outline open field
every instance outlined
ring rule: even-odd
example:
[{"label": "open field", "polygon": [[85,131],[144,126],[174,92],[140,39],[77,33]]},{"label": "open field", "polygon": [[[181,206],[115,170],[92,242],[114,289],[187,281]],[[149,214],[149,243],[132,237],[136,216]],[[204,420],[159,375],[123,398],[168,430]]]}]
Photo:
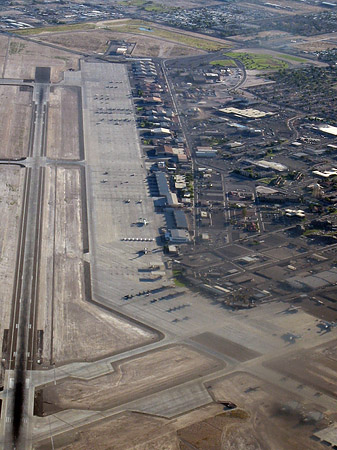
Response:
[{"label": "open field", "polygon": [[100,26],[110,29],[114,31],[127,32],[138,34],[154,36],[158,38],[162,38],[172,42],[183,44],[206,51],[214,51],[229,47],[229,44],[218,39],[205,38],[195,33],[186,32],[174,30],[172,28],[155,25],[150,22],[135,20],[127,20],[124,22],[100,22]]},{"label": "open field", "polygon": [[126,360],[113,364],[114,372],[110,374],[86,381],[77,379],[65,379],[54,385],[49,385],[43,389],[43,400],[45,408],[45,414],[56,410],[73,409],[105,410],[122,403],[133,400],[148,393],[152,394],[158,391],[187,381],[220,369],[225,365],[221,362],[216,360],[212,357],[200,353],[186,346],[179,345],[163,348]]},{"label": "open field", "polygon": [[0,158],[18,158],[27,156],[28,152],[31,116],[32,112],[31,106],[32,98],[32,89],[21,90],[19,86],[0,86],[0,113],[1,117],[0,128],[0,139],[1,143]]},{"label": "open field", "polygon": [[292,40],[290,46],[299,50],[310,52],[320,51],[324,51],[329,49],[336,48],[337,44],[337,38],[335,33],[328,33],[307,37],[300,36],[296,36]]},{"label": "open field", "polygon": [[211,61],[211,63],[210,64],[215,66],[230,67],[235,67],[237,66],[234,60],[230,59],[226,59],[224,60],[217,60]]},{"label": "open field", "polygon": [[[286,0],[279,4],[283,7],[277,9],[272,6],[268,6],[266,2],[262,1],[254,2],[255,7],[261,11],[262,15],[264,11],[273,12],[277,11],[279,15],[291,16],[297,14],[311,13],[315,13],[326,10],[326,8],[319,6],[314,5],[310,3],[299,2],[291,0]],[[243,7],[247,6],[251,7],[252,3],[243,1],[238,2],[238,7],[245,8]]]},{"label": "open field", "polygon": [[129,6],[135,6],[145,10],[145,11],[162,13],[163,12],[168,12],[173,9],[175,9],[171,6],[169,6],[163,5],[160,1],[160,3],[154,1],[142,0],[123,0],[118,2],[119,5],[131,7]]},{"label": "open field", "polygon": [[[217,0],[184,0],[182,3],[181,0],[173,0],[168,4],[172,7],[179,7],[188,9],[191,8],[199,8],[203,6],[209,6],[222,4],[222,2]],[[152,2],[148,2],[145,0],[133,0],[142,4],[149,3],[156,4],[160,6],[163,4],[163,0],[152,0]],[[165,4],[167,5],[166,1]]]},{"label": "open field", "polygon": [[7,165],[0,165],[0,213],[1,217],[0,238],[0,281],[1,285],[0,302],[0,313],[1,317],[0,326],[0,343],[2,343],[4,329],[9,328],[11,305],[11,301],[13,293],[13,287],[17,246],[19,236],[20,218],[22,202],[22,198],[25,170],[18,167]]},{"label": "open field", "polygon": [[[70,30],[67,32],[52,32],[44,33],[38,36],[39,40],[51,43],[82,52],[104,53],[107,49],[109,40],[116,39],[115,35],[110,31],[93,29],[89,31]],[[119,40],[120,36],[118,36]]]},{"label": "open field", "polygon": [[[167,450],[179,450],[178,441],[174,427],[168,423],[170,421],[157,417],[149,416],[133,412],[127,412],[113,416],[110,418],[102,420],[90,427],[84,427],[77,432],[67,433],[60,436],[54,437],[54,444],[56,449],[71,450],[87,450],[90,448],[98,448],[103,449],[112,448],[116,450],[128,450],[131,448],[142,450],[154,450],[158,449]],[[35,446],[36,450],[45,450],[50,448],[50,440]]]},{"label": "open field", "polygon": [[6,56],[8,49],[8,43],[9,43],[11,38],[8,37],[0,34],[0,76],[3,76],[4,68],[5,66]]},{"label": "open field", "polygon": [[139,328],[96,307],[86,301],[84,291],[83,256],[81,204],[81,181],[80,168],[55,168],[47,168],[47,186],[44,200],[45,218],[42,239],[42,257],[40,279],[40,290],[39,329],[45,330],[43,358],[48,366],[50,360],[58,364],[73,360],[90,360],[140,345],[154,340],[156,335]]},{"label": "open field", "polygon": [[274,359],[264,365],[278,371],[297,380],[301,383],[312,386],[319,391],[337,398],[337,341],[335,340],[327,344],[319,346],[315,348],[297,353],[286,359]]},{"label": "open field", "polygon": [[54,159],[80,159],[80,142],[82,135],[80,109],[81,96],[80,89],[76,87],[55,87],[50,94],[48,114],[47,143],[47,156]]},{"label": "open field", "polygon": [[187,56],[192,56],[204,53],[204,50],[196,48],[191,47],[183,44],[178,44],[162,39],[152,38],[147,36],[141,35],[136,36],[132,34],[127,34],[121,33],[124,37],[123,39],[133,42],[136,41],[136,44],[132,52],[132,56],[136,57],[139,56],[145,56],[167,58],[174,58]]},{"label": "open field", "polygon": [[[35,75],[35,70],[36,66],[46,66],[46,60],[51,69],[51,82],[57,82],[61,80],[63,75],[63,71],[70,69],[78,69],[78,57],[75,55],[71,55],[63,51],[26,41],[23,48],[18,52],[8,53],[6,67],[4,73],[4,78],[33,79]],[[11,44],[22,44],[23,40],[12,38],[11,40]]]},{"label": "open field", "polygon": [[288,67],[288,64],[284,61],[279,60],[269,55],[265,54],[242,52],[227,52],[226,56],[237,59],[242,62],[247,70],[275,70]]},{"label": "open field", "polygon": [[[302,403],[299,398],[256,377],[242,372],[236,372],[221,379],[210,382],[210,390],[214,398],[221,401],[229,400],[235,403],[243,412],[237,410],[223,414],[233,418],[242,418],[237,423],[227,424],[223,427],[221,436],[224,449],[250,448],[249,445],[255,445],[251,448],[286,450],[292,448],[300,450],[312,449],[312,450],[321,448],[318,444],[309,439],[315,428],[315,424],[305,424],[302,419],[301,413],[305,414],[317,409],[314,405]],[[292,401],[299,401],[299,409],[291,413],[283,412],[282,408]],[[202,428],[198,427],[197,432],[189,442],[193,444],[194,440],[201,437]],[[206,429],[206,436],[210,432]],[[207,447],[201,446],[200,448],[206,449]],[[293,432],[296,427],[296,433]]]},{"label": "open field", "polygon": [[[163,39],[175,43],[206,51],[214,51],[230,47],[229,43],[220,39],[208,37],[195,33],[184,31],[178,31],[172,28],[151,23],[146,21],[125,19],[126,20],[105,21],[95,24],[82,24],[71,26],[60,26],[40,28],[18,31],[21,33],[32,35],[38,35],[42,38],[41,34],[57,33],[61,32],[66,35],[69,31],[87,31],[101,29],[121,33],[131,33],[135,35],[142,35],[154,38]],[[85,29],[85,25],[90,27]]]},{"label": "open field", "polygon": [[144,56],[172,58],[182,56],[189,56],[203,53],[203,51],[189,46],[172,42],[147,35],[119,32],[102,29],[97,29],[84,32],[79,31],[63,33],[45,33],[38,36],[40,40],[83,52],[103,53],[107,50],[109,41],[124,41],[134,45],[132,56]]},{"label": "open field", "polygon": [[79,23],[81,24],[76,24],[62,25],[52,26],[37,28],[31,28],[20,30],[16,30],[16,34],[21,35],[36,35],[41,33],[50,32],[61,32],[81,30],[85,31],[90,30],[95,28],[95,24],[83,23]]}]

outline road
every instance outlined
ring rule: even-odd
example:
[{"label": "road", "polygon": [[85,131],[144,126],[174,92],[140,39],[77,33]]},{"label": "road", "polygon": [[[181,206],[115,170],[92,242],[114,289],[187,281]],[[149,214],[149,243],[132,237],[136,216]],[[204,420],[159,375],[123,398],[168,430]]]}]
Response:
[{"label": "road", "polygon": [[41,240],[43,194],[45,175],[44,169],[47,107],[49,92],[49,82],[38,83],[34,84],[33,100],[34,104],[33,125],[31,129],[31,145],[29,151],[31,163],[30,168],[26,169],[21,220],[20,238],[18,244],[16,270],[12,303],[11,326],[7,346],[9,350],[8,359],[6,366],[9,370],[5,382],[4,391],[8,394],[4,397],[2,416],[7,418],[2,423],[5,428],[3,432],[4,440],[2,444],[4,449],[14,448],[19,449],[29,448],[29,437],[30,429],[28,417],[28,403],[32,401],[30,389],[30,371],[34,368],[36,348],[36,315],[38,300],[38,282]]}]

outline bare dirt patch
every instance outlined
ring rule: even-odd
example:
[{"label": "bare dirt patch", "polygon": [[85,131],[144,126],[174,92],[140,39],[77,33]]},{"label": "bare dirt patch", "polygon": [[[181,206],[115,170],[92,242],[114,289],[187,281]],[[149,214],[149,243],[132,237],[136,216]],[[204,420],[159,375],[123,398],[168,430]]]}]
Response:
[{"label": "bare dirt patch", "polygon": [[[174,428],[164,419],[149,416],[132,412],[126,412],[101,421],[91,426],[84,427],[76,432],[67,433],[53,438],[55,448],[66,450],[106,449],[113,448],[114,450],[123,449],[154,450],[179,450],[178,440]],[[34,448],[40,450],[50,449],[50,441],[38,445]]]},{"label": "bare dirt patch", "polygon": [[103,30],[90,30],[86,31],[79,31],[56,33],[52,33],[40,34],[38,37],[39,40],[48,42],[65,47],[79,51],[86,52],[104,53],[107,50],[108,44],[111,39],[111,33],[107,31]]},{"label": "bare dirt patch", "polygon": [[44,223],[42,241],[40,281],[39,292],[40,296],[38,322],[38,328],[45,331],[43,354],[43,360],[45,364],[52,363],[61,364],[67,361],[77,361],[92,360],[138,346],[158,339],[156,334],[139,327],[109,313],[87,302],[85,298],[83,259],[82,221],[81,174],[79,168],[48,167],[46,175],[46,187],[44,199]]},{"label": "bare dirt patch", "polygon": [[[35,75],[35,68],[38,66],[46,66],[51,67],[51,81],[56,82],[61,81],[63,72],[70,69],[78,69],[78,61],[79,57],[63,51],[36,43],[25,41],[24,48],[19,52],[9,52],[4,76],[8,78],[29,79],[33,79]],[[11,39],[11,43],[22,44],[22,39]]]},{"label": "bare dirt patch", "polygon": [[205,53],[203,50],[197,49],[187,46],[172,43],[164,40],[158,39],[153,39],[145,37],[133,36],[133,39],[138,41],[137,42],[132,53],[133,56],[145,56],[167,58],[174,58],[178,57],[191,56]]},{"label": "bare dirt patch", "polygon": [[0,37],[0,73],[2,77],[6,58],[7,49],[10,38],[6,36],[2,35]]},{"label": "bare dirt patch", "polygon": [[304,350],[293,355],[288,356],[285,358],[279,358],[272,360],[264,365],[296,379],[301,383],[313,386],[318,390],[332,396],[337,397],[337,341],[335,340],[323,346],[316,347],[316,349]]},{"label": "bare dirt patch", "polygon": [[79,112],[81,97],[80,89],[76,87],[55,87],[50,94],[49,102],[48,115],[47,144],[47,156],[56,159],[80,159],[80,132],[81,134]]},{"label": "bare dirt patch", "polygon": [[0,238],[0,281],[1,285],[0,300],[0,314],[1,318],[0,325],[0,346],[2,341],[4,329],[9,328],[11,306],[17,249],[19,233],[22,198],[25,170],[18,167],[7,165],[0,165],[0,213],[1,217]]},{"label": "bare dirt patch", "polygon": [[109,41],[124,41],[131,44],[136,44],[132,54],[134,56],[169,57],[190,56],[205,53],[201,50],[184,45],[176,44],[163,39],[153,38],[133,33],[117,32],[105,30],[102,29],[83,32],[69,32],[46,34],[39,35],[39,40],[61,45],[70,49],[83,52],[104,53],[107,49]]},{"label": "bare dirt patch", "polygon": [[152,394],[163,389],[168,388],[221,368],[223,364],[213,358],[200,353],[185,346],[173,346],[150,352],[128,360],[122,361],[113,365],[114,372],[110,374],[87,381],[75,379],[66,379],[60,382],[56,386],[52,385],[43,389],[43,398],[46,414],[48,409],[52,404],[53,411],[67,409],[82,409],[103,410],[138,398],[147,394]]},{"label": "bare dirt patch", "polygon": [[[222,428],[221,441],[216,448],[231,449],[271,449],[286,450],[293,448],[304,450],[310,449],[314,450],[320,448],[320,444],[313,442],[310,437],[317,426],[323,426],[324,419],[321,424],[304,423],[302,414],[313,410],[314,406],[303,404],[296,396],[247,373],[237,372],[209,383],[209,388],[215,400],[224,401],[232,401],[241,409],[229,411],[224,414],[230,419]],[[299,406],[298,410],[289,411],[285,408],[292,402],[298,402]],[[206,446],[199,446],[203,449],[210,448]],[[232,421],[236,418],[236,423]],[[296,427],[296,433],[293,432]]]},{"label": "bare dirt patch", "polygon": [[32,110],[31,104],[32,100],[32,89],[24,90],[20,90],[20,86],[0,86],[0,114],[1,118],[0,125],[0,140],[1,144],[0,151],[0,158],[11,159],[27,156],[28,152],[29,142],[30,126]]}]

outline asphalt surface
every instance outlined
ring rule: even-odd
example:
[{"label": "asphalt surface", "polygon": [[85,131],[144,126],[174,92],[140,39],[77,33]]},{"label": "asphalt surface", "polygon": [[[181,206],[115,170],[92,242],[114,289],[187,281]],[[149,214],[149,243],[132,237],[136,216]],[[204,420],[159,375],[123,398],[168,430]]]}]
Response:
[{"label": "asphalt surface", "polygon": [[31,167],[27,170],[24,188],[20,236],[17,254],[17,262],[14,286],[11,320],[11,326],[8,345],[9,351],[7,366],[9,370],[4,389],[6,395],[3,404],[2,417],[5,417],[3,433],[3,448],[25,449],[30,440],[27,416],[29,415],[29,392],[30,376],[28,372],[34,368],[36,347],[36,316],[38,301],[38,280],[41,238],[43,193],[44,189],[44,173],[43,160],[45,156],[46,116],[49,88],[48,76],[38,76],[41,82],[34,85],[33,100],[34,104],[33,125],[31,129],[31,144],[29,154],[31,161]]}]

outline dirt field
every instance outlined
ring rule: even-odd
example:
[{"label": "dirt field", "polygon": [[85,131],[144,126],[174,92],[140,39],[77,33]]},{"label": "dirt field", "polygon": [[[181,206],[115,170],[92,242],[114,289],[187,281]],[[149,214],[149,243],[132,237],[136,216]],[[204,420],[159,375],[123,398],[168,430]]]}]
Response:
[{"label": "dirt field", "polygon": [[0,346],[2,342],[4,329],[9,327],[11,304],[13,289],[13,284],[16,258],[20,221],[22,198],[25,170],[14,166],[0,165],[0,213],[1,217],[0,238],[0,282],[1,286],[0,299],[0,314],[1,318],[0,325]]},{"label": "dirt field", "polygon": [[129,43],[136,44],[132,54],[134,56],[144,56],[172,58],[182,56],[190,56],[205,53],[201,50],[185,45],[176,44],[163,39],[153,38],[136,34],[101,30],[92,30],[94,31],[80,32],[56,33],[39,35],[39,40],[49,42],[82,52],[105,53],[108,41],[124,41]]},{"label": "dirt field", "polygon": [[84,294],[83,251],[81,221],[80,169],[76,168],[48,167],[46,177],[46,189],[44,199],[44,223],[42,241],[42,254],[39,291],[40,295],[38,322],[38,329],[45,330],[43,353],[43,361],[47,366],[50,360],[58,365],[67,361],[80,360],[91,360],[156,340],[156,335],[133,325],[100,309],[85,301]]},{"label": "dirt field", "polygon": [[[170,420],[134,413],[124,413],[79,429],[77,433],[71,432],[53,437],[54,448],[66,450],[83,450],[89,448],[111,449],[162,450],[287,450],[291,449],[302,450],[319,450],[322,446],[311,439],[313,432],[326,427],[329,420],[323,416],[318,422],[303,422],[305,415],[314,411],[320,412],[314,405],[302,403],[295,395],[286,392],[247,373],[237,372],[207,384],[215,400],[223,401],[228,400],[232,401],[239,407],[233,410],[225,411],[220,403],[213,403]],[[41,450],[51,449],[50,439],[34,447]],[[81,384],[79,388],[81,397],[85,397],[85,388]],[[60,385],[59,390],[60,394],[65,386]],[[73,380],[74,390],[76,386],[76,380]],[[68,390],[63,395],[67,395]]]},{"label": "dirt field", "polygon": [[90,30],[86,31],[79,31],[56,33],[50,33],[42,34],[38,35],[38,39],[42,41],[48,42],[79,51],[85,52],[104,53],[107,49],[109,40],[114,39],[111,35],[113,33],[103,30]]},{"label": "dirt field", "polygon": [[213,51],[225,48],[232,47],[232,43],[223,39],[218,38],[194,32],[183,30],[178,30],[175,28],[163,25],[159,25],[148,21],[134,20],[127,20],[123,21],[108,21],[98,22],[96,25],[101,28],[108,29],[115,32],[126,33],[130,33],[136,35],[149,36],[154,39],[164,40],[170,42],[206,51]]},{"label": "dirt field", "polygon": [[300,50],[305,51],[313,52],[318,51],[324,51],[329,49],[336,48],[337,44],[337,38],[335,33],[329,33],[325,34],[309,37],[300,37],[300,36],[293,38],[293,42],[291,46]]},{"label": "dirt field", "polygon": [[8,57],[4,75],[7,78],[30,79],[34,78],[36,66],[51,66],[51,82],[59,82],[62,78],[62,72],[70,68],[77,69],[78,67],[78,57],[63,51],[30,42],[12,38],[11,40],[12,48],[14,43],[16,50],[8,52]]},{"label": "dirt field", "polygon": [[80,159],[80,132],[82,132],[79,120],[83,119],[79,116],[80,98],[81,94],[80,89],[73,87],[55,87],[50,94],[50,99],[48,113],[47,148],[47,157],[54,159]]},{"label": "dirt field", "polygon": [[186,46],[172,43],[164,40],[148,38],[144,36],[138,36],[130,35],[131,41],[136,39],[137,43],[132,52],[132,56],[145,56],[167,58],[174,58],[188,56],[192,56],[206,53],[202,50]]},{"label": "dirt field", "polygon": [[27,156],[29,143],[30,126],[32,110],[31,106],[32,96],[32,90],[20,91],[20,87],[16,86],[0,86],[0,114],[1,118],[0,125],[0,140],[1,144],[0,153],[0,158],[7,159],[18,158]]},{"label": "dirt field", "polygon": [[301,383],[312,386],[319,391],[333,396],[337,399],[337,339],[328,344],[316,347],[316,349],[305,350],[289,357],[286,359],[278,359],[272,360],[265,365],[282,373],[296,379]]},{"label": "dirt field", "polygon": [[[114,448],[114,450],[123,449],[127,450],[131,449],[146,450],[179,450],[178,440],[173,426],[170,425],[168,420],[131,412],[126,412],[101,421],[90,427],[85,427],[76,433],[70,433],[60,436],[54,437],[54,447],[65,450],[85,450],[97,448],[102,449]],[[34,447],[39,450],[45,450],[50,448],[50,442]]]},{"label": "dirt field", "polygon": [[[295,1],[287,0],[283,0],[282,3],[278,3],[283,7],[287,7],[291,9],[276,9],[272,7],[266,6],[264,1],[258,2],[254,2],[255,7],[262,10],[260,11],[276,12],[281,15],[289,15],[309,13],[313,13],[322,11],[326,11],[326,8],[315,6],[311,4],[307,4],[303,2],[299,3]],[[250,8],[252,7],[252,3],[244,2],[238,2],[238,7],[245,8],[245,7]]]},{"label": "dirt field", "polygon": [[75,379],[66,379],[55,385],[47,386],[43,391],[43,397],[46,414],[50,405],[54,410],[73,409],[83,409],[104,410],[125,402],[133,400],[147,393],[152,394],[165,387],[167,388],[221,368],[224,364],[184,346],[172,346],[144,354],[132,359],[126,360],[114,365],[114,373],[87,381]]},{"label": "dirt field", "polygon": [[[196,446],[201,449],[217,448],[226,449],[241,449],[286,450],[290,449],[303,450],[309,449],[314,450],[322,447],[310,439],[315,428],[315,424],[304,424],[301,419],[301,413],[313,411],[314,406],[299,403],[299,409],[290,413],[284,412],[284,407],[292,401],[299,401],[295,396],[246,373],[238,372],[210,383],[214,398],[218,400],[229,400],[233,402],[247,414],[236,411],[225,413],[230,416],[240,418],[242,423],[224,424],[221,435],[221,440],[216,447]],[[187,440],[193,444],[197,438],[202,439],[203,434],[196,433]],[[318,426],[323,426],[328,422],[324,419]],[[185,440],[187,435],[185,430]],[[296,433],[293,432],[296,427]]]},{"label": "dirt field", "polygon": [[2,35],[0,37],[0,73],[3,78],[3,76],[4,66],[6,58],[6,56],[9,40],[10,38],[6,36]]}]

